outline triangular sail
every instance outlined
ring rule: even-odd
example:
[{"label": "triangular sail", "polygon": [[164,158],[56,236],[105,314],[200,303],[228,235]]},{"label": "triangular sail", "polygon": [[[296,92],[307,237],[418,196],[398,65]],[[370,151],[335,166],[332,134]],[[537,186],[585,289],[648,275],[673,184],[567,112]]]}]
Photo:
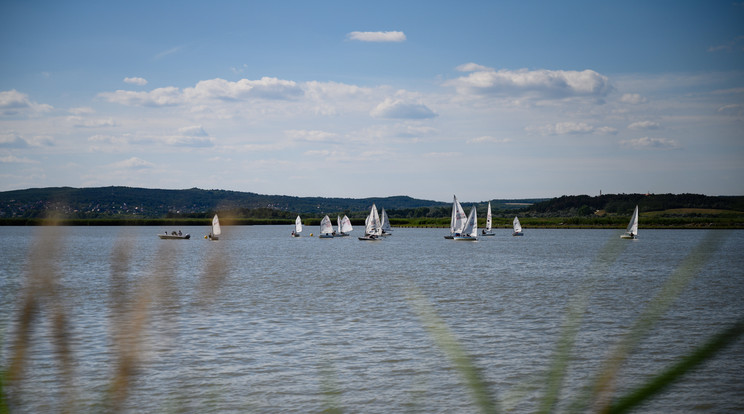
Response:
[{"label": "triangular sail", "polygon": [[465,222],[465,225],[462,231],[462,236],[473,237],[477,237],[477,215],[475,206],[473,206]]},{"label": "triangular sail", "polygon": [[638,206],[636,206],[634,210],[633,214],[626,230],[626,233],[636,235],[638,234],[638,225],[639,213]]},{"label": "triangular sail", "polygon": [[353,229],[352,225],[349,218],[346,215],[342,218],[341,223],[341,232],[348,233],[352,231]]},{"label": "triangular sail", "polygon": [[381,218],[381,230],[385,232],[389,232],[392,231],[388,216],[384,208],[382,209]]},{"label": "triangular sail", "polygon": [[295,221],[295,233],[301,233],[303,228],[301,219],[299,215],[298,215]]},{"label": "triangular sail", "polygon": [[488,206],[486,220],[486,226],[485,230],[489,233],[492,229],[492,218],[491,203],[489,200]]},{"label": "triangular sail", "polygon": [[221,235],[221,229],[219,221],[217,214],[214,215],[212,222],[212,235],[217,236]]},{"label": "triangular sail", "polygon": [[513,221],[513,229],[515,233],[521,233],[522,231],[521,225],[519,220],[517,216],[516,215]]},{"label": "triangular sail", "polygon": [[333,232],[333,227],[330,219],[327,215],[321,220],[320,227],[320,233],[323,234],[332,234]]},{"label": "triangular sail", "polygon": [[466,216],[463,209],[461,205],[455,196],[453,196],[454,199],[453,204],[450,229],[452,234],[458,233],[462,232],[465,226]]},{"label": "triangular sail", "polygon": [[371,208],[370,214],[367,218],[366,223],[365,233],[371,235],[378,235],[378,236],[382,234],[380,218],[375,204],[373,204]]}]

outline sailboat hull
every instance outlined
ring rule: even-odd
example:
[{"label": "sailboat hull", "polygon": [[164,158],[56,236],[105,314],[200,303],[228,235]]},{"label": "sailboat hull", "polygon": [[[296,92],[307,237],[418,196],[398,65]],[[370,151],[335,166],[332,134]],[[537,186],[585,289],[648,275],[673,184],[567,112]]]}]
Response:
[{"label": "sailboat hull", "polygon": [[329,238],[333,238],[335,237],[331,234],[320,234],[318,237],[322,239],[327,239],[325,238],[331,239]]},{"label": "sailboat hull", "polygon": [[523,233],[521,232],[513,232],[513,234],[511,235],[516,236],[523,236]]},{"label": "sailboat hull", "polygon": [[491,236],[495,236],[495,233],[487,232],[483,233],[481,233],[480,236],[483,237]]},{"label": "sailboat hull", "polygon": [[637,236],[635,235],[624,234],[620,236],[623,239],[637,239]]},{"label": "sailboat hull", "polygon": [[457,236],[453,238],[453,240],[458,241],[477,241],[477,237],[467,236]]}]

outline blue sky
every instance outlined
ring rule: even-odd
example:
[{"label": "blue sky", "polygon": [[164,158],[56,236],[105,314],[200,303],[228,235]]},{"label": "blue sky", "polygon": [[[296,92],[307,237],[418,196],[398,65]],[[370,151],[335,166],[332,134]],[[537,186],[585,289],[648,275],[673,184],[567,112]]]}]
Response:
[{"label": "blue sky", "polygon": [[530,1],[438,2],[242,2],[39,2],[3,1],[0,10],[0,190],[55,186],[79,187],[121,185],[157,188],[210,188],[303,196],[358,197],[405,195],[448,202],[455,193],[462,201],[607,193],[700,193],[712,195],[744,195],[744,2],[714,1],[534,2]]}]

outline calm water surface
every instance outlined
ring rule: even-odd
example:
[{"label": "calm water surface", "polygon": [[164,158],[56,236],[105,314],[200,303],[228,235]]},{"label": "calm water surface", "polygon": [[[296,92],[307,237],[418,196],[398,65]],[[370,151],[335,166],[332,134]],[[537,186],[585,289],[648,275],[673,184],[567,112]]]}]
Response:
[{"label": "calm water surface", "polygon": [[[642,230],[640,240],[620,240],[618,230],[525,230],[525,237],[512,237],[508,229],[474,243],[444,240],[445,229],[395,229],[394,235],[381,242],[362,242],[353,237],[326,240],[315,237],[289,238],[290,226],[224,226],[220,242],[204,241],[205,227],[180,228],[193,236],[189,241],[158,240],[165,227],[72,227],[50,228],[0,227],[0,327],[2,334],[1,366],[7,368],[17,345],[20,309],[36,275],[52,275],[53,287],[39,295],[39,310],[31,323],[23,380],[6,390],[12,395],[13,412],[57,412],[68,397],[76,411],[100,411],[119,365],[119,346],[131,352],[137,371],[124,404],[126,412],[317,412],[337,408],[347,412],[478,412],[468,388],[417,312],[416,298],[428,302],[483,374],[492,396],[503,411],[535,412],[543,392],[545,379],[570,303],[579,303],[583,317],[557,409],[565,411],[673,273],[684,276],[685,258],[694,251],[708,259],[635,348],[618,372],[618,391],[631,389],[744,315],[744,231]],[[744,410],[744,343],[741,339],[638,411],[645,412],[731,412]],[[65,382],[52,325],[54,315],[64,314],[71,359],[71,381]]]}]

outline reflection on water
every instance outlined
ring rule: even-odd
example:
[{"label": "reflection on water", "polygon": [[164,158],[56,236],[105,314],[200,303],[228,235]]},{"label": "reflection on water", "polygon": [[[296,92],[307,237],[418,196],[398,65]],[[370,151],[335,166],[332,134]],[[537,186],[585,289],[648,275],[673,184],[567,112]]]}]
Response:
[{"label": "reflection on water", "polygon": [[[2,361],[11,381],[4,388],[15,412],[119,410],[137,412],[183,411],[216,412],[313,412],[336,409],[355,412],[478,412],[472,385],[445,344],[451,338],[480,376],[487,393],[503,410],[536,411],[549,386],[557,387],[557,408],[564,411],[602,366],[651,302],[677,273],[680,292],[618,367],[612,390],[625,391],[687,354],[707,338],[744,316],[744,231],[718,232],[719,246],[689,281],[679,271],[681,263],[706,239],[707,231],[644,231],[640,240],[620,240],[615,230],[525,230],[525,237],[515,238],[507,231],[471,244],[443,240],[445,229],[396,229],[394,235],[379,243],[364,243],[353,237],[326,240],[315,237],[289,238],[289,226],[226,226],[218,243],[203,240],[208,228],[181,228],[192,235],[191,241],[157,239],[157,227],[0,227],[0,269]],[[666,392],[640,408],[642,412],[681,411],[729,412],[744,409],[744,346],[740,340]],[[564,376],[550,386],[547,379],[567,323],[574,320],[577,330],[565,352],[569,360]]]}]

